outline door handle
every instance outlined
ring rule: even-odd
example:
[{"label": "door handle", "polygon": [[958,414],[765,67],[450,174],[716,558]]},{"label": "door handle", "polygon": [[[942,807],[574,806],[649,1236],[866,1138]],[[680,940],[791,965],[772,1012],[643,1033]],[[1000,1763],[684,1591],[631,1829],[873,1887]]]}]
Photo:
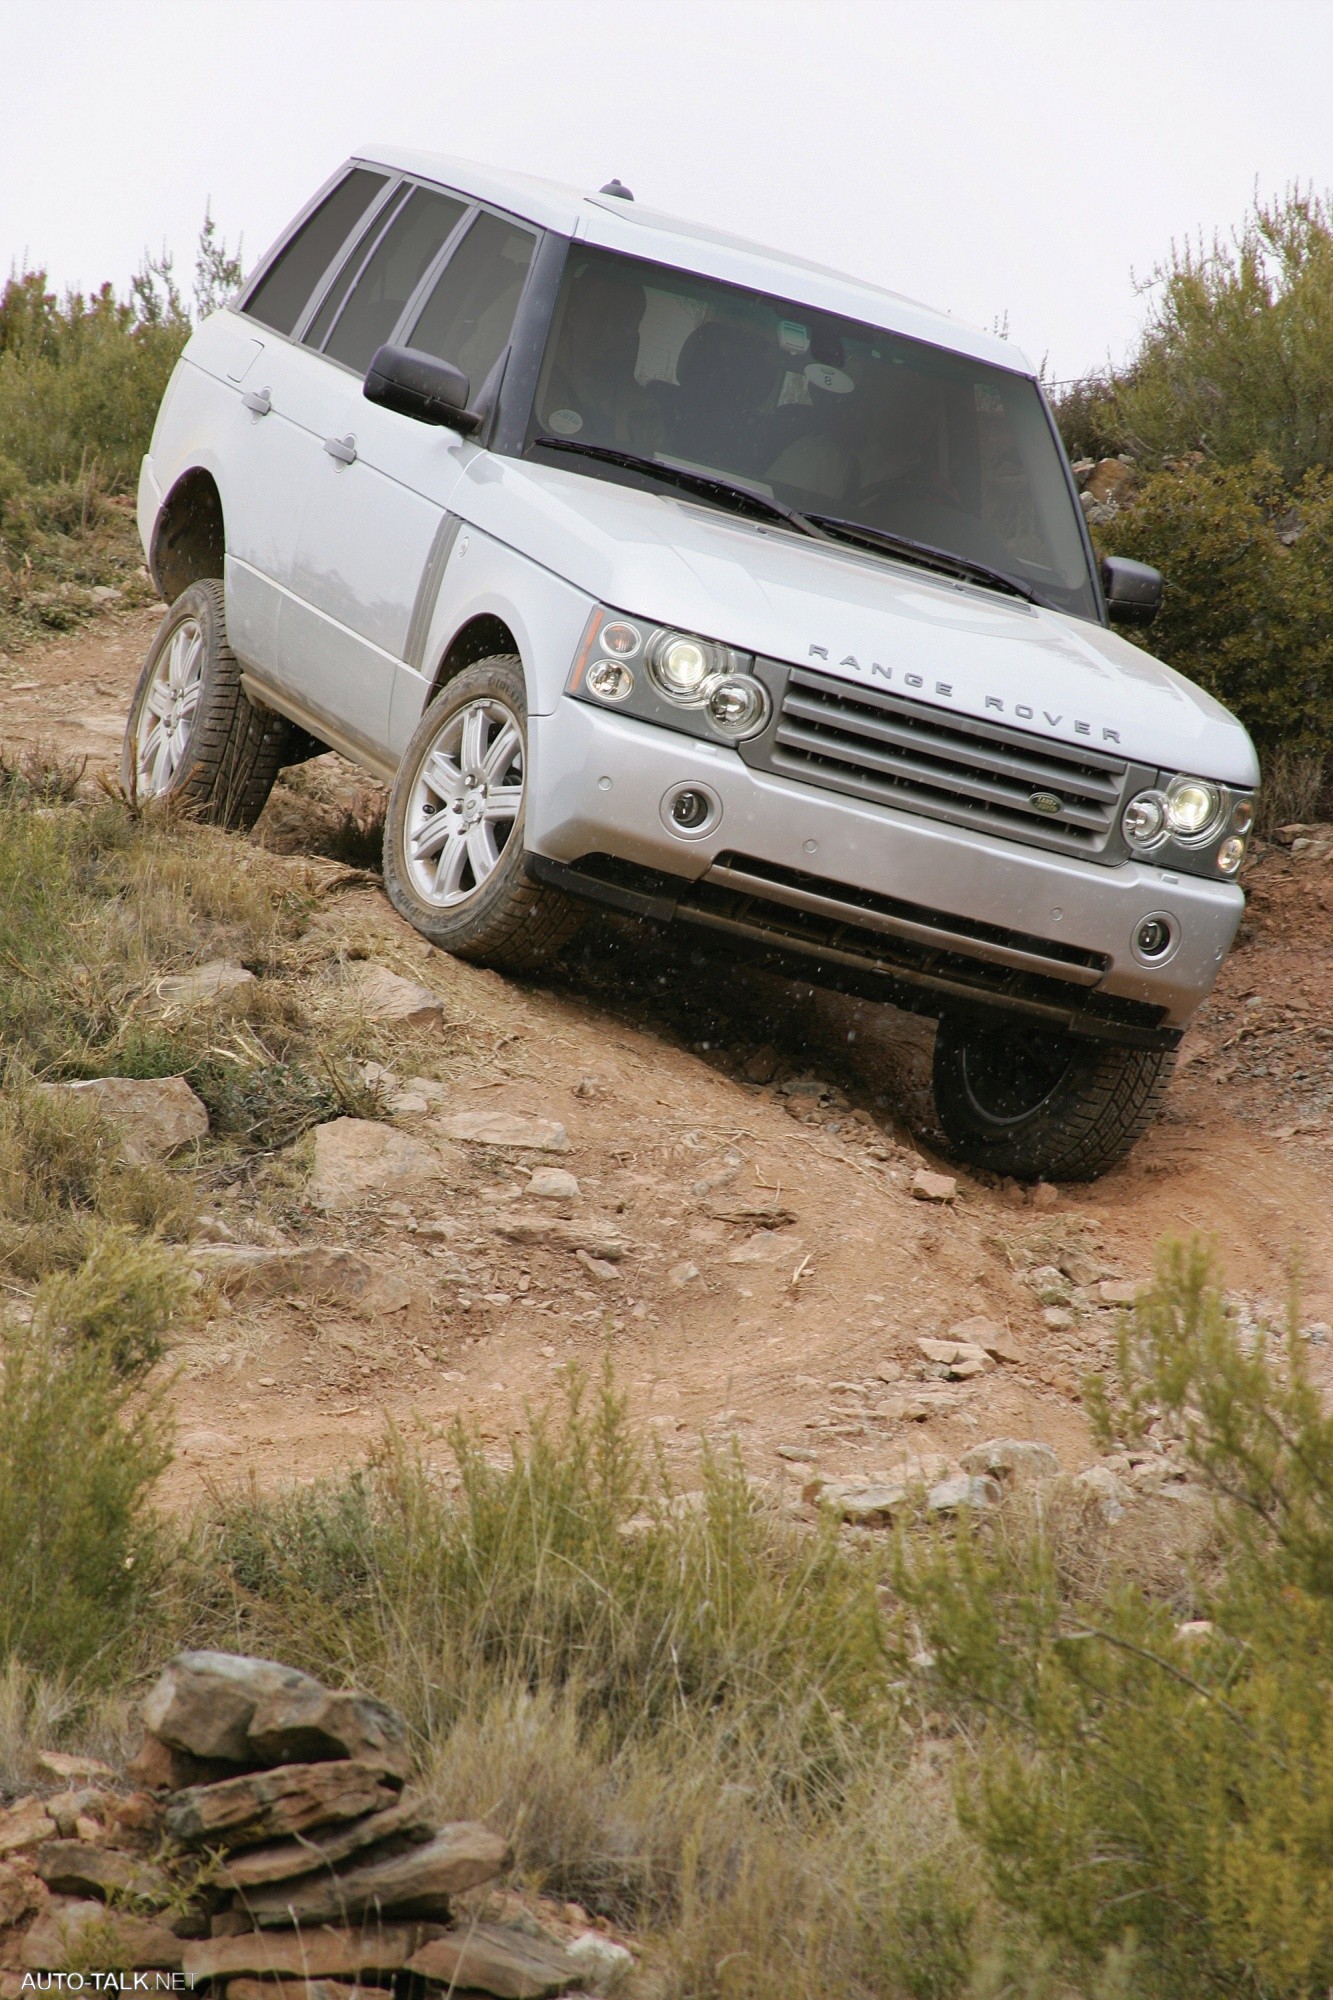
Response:
[{"label": "door handle", "polygon": [[258,392],[246,392],[242,398],[243,407],[257,418],[265,416],[271,412],[272,404],[270,390],[266,387]]},{"label": "door handle", "polygon": [[331,437],[324,439],[323,450],[340,464],[349,465],[357,459],[357,450],[354,436],[349,435],[344,438]]}]

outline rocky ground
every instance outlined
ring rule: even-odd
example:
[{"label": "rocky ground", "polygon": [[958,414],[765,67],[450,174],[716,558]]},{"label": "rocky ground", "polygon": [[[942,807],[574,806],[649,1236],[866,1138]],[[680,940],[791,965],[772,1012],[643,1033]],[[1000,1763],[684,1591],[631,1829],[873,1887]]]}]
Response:
[{"label": "rocky ground", "polygon": [[[361,967],[427,990],[394,1024],[396,1054],[370,1078],[390,1118],[329,1124],[315,1136],[313,1177],[294,1173],[287,1205],[258,1204],[243,1181],[217,1190],[192,1253],[214,1306],[175,1354],[180,1442],[165,1497],[180,1505],[219,1481],[309,1479],[361,1456],[389,1418],[432,1455],[461,1411],[500,1449],[574,1366],[594,1370],[609,1347],[621,1383],[687,1482],[703,1439],[736,1438],[750,1469],[799,1495],[822,1478],[861,1487],[913,1456],[933,1481],[987,1470],[974,1448],[1000,1436],[1047,1444],[1070,1472],[1094,1461],[1079,1382],[1112,1358],[1119,1306],[1149,1274],[1162,1236],[1199,1231],[1215,1240],[1229,1283],[1251,1317],[1280,1316],[1295,1271],[1317,1371],[1333,1379],[1333,1089],[1333,827],[1293,829],[1249,865],[1250,907],[1239,945],[1188,1039],[1163,1118],[1124,1167],[1087,1189],[989,1186],[933,1154],[925,1096],[930,1031],[896,1012],[753,985],[692,963],[685,947],[595,925],[570,966],[544,982],[520,984],[433,952],[392,914],[372,871],[374,790],[330,757],[296,770],[277,789],[256,835],[320,890],[320,922],[356,936]],[[114,767],[127,700],[157,614],[117,610],[77,636],[0,663],[0,744],[8,753],[43,739],[86,761],[85,784]],[[366,1009],[398,1007],[402,989],[381,979]],[[437,1060],[463,1036],[467,1060]],[[224,1003],[244,1012],[244,981]]]}]

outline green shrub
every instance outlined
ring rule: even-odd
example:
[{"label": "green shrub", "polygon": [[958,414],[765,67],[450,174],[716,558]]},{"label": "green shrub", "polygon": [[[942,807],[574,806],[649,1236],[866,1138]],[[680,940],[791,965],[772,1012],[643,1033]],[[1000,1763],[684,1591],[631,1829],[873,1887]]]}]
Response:
[{"label": "green shrub", "polygon": [[1237,713],[1263,753],[1321,750],[1333,745],[1333,473],[1310,471],[1292,491],[1272,461],[1257,459],[1241,466],[1202,465],[1148,475],[1129,504],[1096,532],[1105,552],[1134,557],[1162,569],[1165,580],[1162,612],[1142,643]]},{"label": "green shrub", "polygon": [[113,1355],[117,1342],[113,1326],[103,1324],[100,1339],[72,1343],[38,1327],[0,1328],[0,1663],[13,1657],[43,1672],[109,1680],[125,1670],[117,1650],[145,1632],[156,1575],[159,1534],[148,1506],[151,1487],[170,1458],[162,1407],[118,1371]]},{"label": "green shrub", "polygon": [[157,1244],[119,1229],[102,1232],[80,1267],[49,1276],[37,1291],[34,1322],[43,1338],[69,1346],[95,1349],[106,1357],[117,1374],[130,1380],[143,1376],[162,1355],[164,1335],[189,1298],[190,1283],[181,1263]]},{"label": "green shrub", "polygon": [[1333,1982],[1333,1880],[1327,1863],[1333,1808],[1333,1430],[1294,1334],[1277,1348],[1242,1332],[1228,1315],[1207,1259],[1198,1248],[1166,1252],[1156,1286],[1124,1333],[1115,1393],[1092,1400],[1104,1438],[1170,1437],[1220,1509],[1229,1565],[1208,1606],[1211,1630],[1182,1635],[1170,1607],[1124,1579],[1088,1601],[1063,1589],[1047,1536],[969,1535],[901,1551],[902,1654],[929,1658],[928,1698],[946,1705],[976,1732],[961,1814],[983,1849],[992,1891],[1056,1947],[1074,1973],[1088,1974],[1111,1948],[1137,1945],[1137,1992],[1172,2000],[1184,1995],[1306,1996]]}]

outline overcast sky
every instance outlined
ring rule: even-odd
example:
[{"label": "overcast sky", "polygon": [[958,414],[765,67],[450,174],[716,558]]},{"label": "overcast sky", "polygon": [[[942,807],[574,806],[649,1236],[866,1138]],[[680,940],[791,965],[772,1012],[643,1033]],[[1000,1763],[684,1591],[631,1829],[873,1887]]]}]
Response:
[{"label": "overcast sky", "polygon": [[1333,0],[788,0],[68,0],[0,0],[0,264],[43,264],[56,284],[125,283],[145,248],[170,247],[188,274],[206,199],[229,241],[243,234],[247,267],[340,159],[377,138],[433,148],[594,187],[616,174],[644,200],[860,274],[986,326],[1007,317],[1011,337],[1061,380],[1126,352],[1144,309],[1133,288],[1178,237],[1231,227],[1258,186],[1270,193],[1295,178],[1333,188]]}]

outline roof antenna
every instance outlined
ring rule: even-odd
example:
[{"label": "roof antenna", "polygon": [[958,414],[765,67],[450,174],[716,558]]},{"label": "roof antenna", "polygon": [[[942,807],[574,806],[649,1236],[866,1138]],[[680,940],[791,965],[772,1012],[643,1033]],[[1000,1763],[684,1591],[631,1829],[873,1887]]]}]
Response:
[{"label": "roof antenna", "polygon": [[634,198],[632,191],[617,178],[613,178],[598,190],[602,195],[611,196],[633,202]]}]

